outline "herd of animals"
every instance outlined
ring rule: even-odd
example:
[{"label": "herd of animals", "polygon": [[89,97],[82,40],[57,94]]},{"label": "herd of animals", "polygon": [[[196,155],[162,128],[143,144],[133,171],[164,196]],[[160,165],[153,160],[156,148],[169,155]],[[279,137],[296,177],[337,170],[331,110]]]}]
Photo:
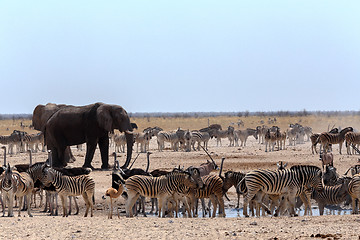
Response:
[{"label": "herd of animals", "polygon": [[[41,133],[30,135],[20,131],[15,131],[9,136],[0,136],[0,144],[4,145],[4,163],[0,171],[1,202],[4,216],[7,208],[8,216],[13,216],[14,201],[18,202],[18,215],[25,208],[31,217],[32,202],[36,204],[35,197],[45,191],[46,195],[45,211],[49,211],[53,215],[57,215],[57,196],[61,197],[63,216],[71,215],[71,202],[74,201],[77,215],[79,209],[75,197],[81,195],[85,201],[86,209],[84,216],[93,215],[94,204],[95,182],[89,175],[93,167],[91,163],[97,144],[100,150],[103,169],[109,169],[108,158],[109,147],[114,144],[116,151],[127,151],[126,162],[121,167],[114,151],[114,165],[112,169],[112,187],[107,190],[104,197],[110,198],[109,219],[113,215],[113,199],[123,196],[126,200],[125,206],[126,216],[131,217],[141,212],[145,215],[145,198],[150,198],[152,203],[152,212],[156,211],[159,217],[178,216],[179,210],[188,217],[198,216],[198,199],[202,202],[203,216],[212,205],[212,212],[208,211],[211,217],[225,217],[224,196],[231,187],[235,187],[238,198],[238,208],[240,196],[243,195],[243,215],[248,217],[248,205],[253,216],[263,214],[296,216],[296,208],[304,204],[306,214],[312,214],[311,199],[316,199],[322,216],[325,205],[332,204],[351,203],[353,213],[357,214],[360,195],[360,165],[354,165],[346,173],[351,172],[352,177],[344,176],[340,177],[333,164],[332,145],[339,144],[339,154],[345,141],[348,154],[353,154],[360,142],[360,135],[351,127],[315,134],[310,127],[304,127],[299,124],[291,124],[285,132],[276,126],[270,127],[260,126],[254,129],[236,130],[231,125],[224,131],[218,123],[196,131],[180,129],[168,132],[158,127],[148,128],[141,133],[133,133],[137,126],[131,122],[125,110],[119,106],[96,103],[85,106],[77,106],[49,104],[36,106],[33,115],[33,127]],[[286,139],[290,146],[304,142],[305,135],[311,142],[311,151],[317,153],[316,145],[320,143],[320,157],[324,168],[308,165],[296,165],[289,168],[280,161],[277,170],[254,170],[247,173],[228,171],[222,177],[222,163],[218,175],[210,174],[219,168],[208,152],[208,141],[214,137],[218,146],[223,138],[227,138],[231,146],[244,146],[250,135],[265,145],[265,152],[285,149]],[[198,166],[190,166],[186,168],[175,168],[171,171],[142,169],[129,166],[133,147],[136,143],[136,151],[147,152],[148,166],[150,160],[149,143],[152,138],[156,138],[159,152],[166,150],[164,143],[168,142],[172,151],[191,151],[202,150],[206,152],[211,160]],[[83,167],[75,168],[65,167],[73,158],[70,146],[86,143],[86,155]],[[26,150],[30,153],[30,164],[20,164],[12,166],[7,162],[6,155]],[[40,150],[40,144],[44,152],[46,144],[48,155],[47,161],[32,164],[32,152]],[[119,129],[124,135],[113,134],[113,129]],[[204,203],[206,198],[210,199],[208,206]]]}]

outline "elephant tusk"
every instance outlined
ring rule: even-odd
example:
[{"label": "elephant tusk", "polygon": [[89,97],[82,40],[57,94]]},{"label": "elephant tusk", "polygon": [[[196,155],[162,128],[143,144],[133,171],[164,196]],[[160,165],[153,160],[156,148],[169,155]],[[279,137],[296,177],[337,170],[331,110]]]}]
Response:
[{"label": "elephant tusk", "polygon": [[127,130],[124,132],[127,134],[133,134],[135,132]]}]

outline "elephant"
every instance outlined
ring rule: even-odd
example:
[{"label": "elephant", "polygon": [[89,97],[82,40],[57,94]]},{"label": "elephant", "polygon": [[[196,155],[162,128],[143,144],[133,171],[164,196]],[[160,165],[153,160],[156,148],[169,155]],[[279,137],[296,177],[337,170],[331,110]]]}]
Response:
[{"label": "elephant", "polygon": [[84,106],[68,106],[60,109],[52,115],[45,125],[45,139],[48,149],[52,151],[52,156],[53,166],[62,167],[67,165],[64,159],[64,153],[67,146],[81,144],[86,142],[87,146],[85,160],[83,167],[95,169],[91,164],[97,144],[100,150],[102,163],[101,168],[105,170],[109,168],[108,160],[109,156],[109,139],[108,134],[115,129],[125,133],[127,145],[127,156],[126,161],[122,168],[126,168],[130,164],[133,146],[133,128],[137,128],[136,124],[130,122],[130,119],[126,111],[120,106],[101,103],[97,103]]},{"label": "elephant", "polygon": [[[45,126],[50,117],[56,112],[61,109],[70,105],[60,104],[48,103],[45,105],[40,104],[36,106],[33,112],[32,120],[32,124],[34,128],[34,129],[39,131],[44,132]],[[71,151],[70,147],[67,147],[65,151],[65,160],[67,163],[76,161],[76,160]]]}]

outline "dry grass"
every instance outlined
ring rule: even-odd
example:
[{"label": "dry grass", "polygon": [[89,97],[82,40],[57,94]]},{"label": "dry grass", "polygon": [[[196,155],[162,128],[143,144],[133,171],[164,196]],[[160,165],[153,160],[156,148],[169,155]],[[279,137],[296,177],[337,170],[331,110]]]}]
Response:
[{"label": "dry grass", "polygon": [[[254,128],[257,126],[262,125],[260,121],[264,120],[265,124],[270,126],[267,121],[269,117],[252,116],[248,117],[223,117],[212,117],[206,118],[202,117],[194,118],[134,118],[130,119],[137,124],[139,128],[138,130],[141,131],[145,128],[149,127],[158,126],[167,131],[170,130],[174,130],[180,127],[184,129],[192,129],[190,130],[200,129],[208,126],[208,121],[210,124],[217,123],[222,125],[223,129],[235,122],[235,128],[238,128],[236,124],[240,118],[244,123],[244,128]],[[283,130],[287,129],[290,123],[299,123],[303,125],[312,127],[314,133],[326,131],[333,126],[344,128],[348,126],[352,126],[356,129],[360,129],[360,116],[332,116],[328,117],[324,116],[308,115],[310,116],[298,117],[285,117],[271,116],[272,119],[276,117],[277,121],[275,125],[279,126]]]},{"label": "dry grass", "polygon": [[[141,118],[133,118],[130,120],[138,125],[138,132],[148,127],[158,126],[167,131],[176,129],[179,127],[192,130],[204,128],[208,126],[208,123],[212,124],[217,123],[221,125],[223,129],[235,122],[235,129],[239,127],[236,124],[240,119],[244,122],[244,127],[240,128],[254,128],[257,126],[262,125],[261,121],[266,122],[263,124],[270,126],[267,121],[269,117],[253,116],[239,118],[236,116],[232,117],[226,116],[220,116],[216,117],[193,117],[189,118],[177,117],[171,117],[163,118],[159,117]],[[314,133],[319,132],[327,131],[327,129],[335,126],[344,128],[348,126],[352,126],[356,129],[360,129],[360,116],[324,116],[308,115],[310,116],[296,117],[288,117],[270,116],[272,119],[276,117],[277,121],[274,125],[278,126],[283,130],[287,129],[290,123],[299,123],[303,125],[312,127]],[[10,135],[15,130],[21,130],[31,133],[36,133],[37,131],[27,127],[21,129],[20,124],[21,122],[26,126],[33,124],[31,120],[23,120],[0,120],[0,135]]]}]

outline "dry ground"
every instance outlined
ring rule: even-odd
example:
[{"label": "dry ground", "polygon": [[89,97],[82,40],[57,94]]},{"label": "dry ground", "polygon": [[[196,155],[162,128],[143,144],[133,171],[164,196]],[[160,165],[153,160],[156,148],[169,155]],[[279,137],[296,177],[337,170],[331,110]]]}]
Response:
[{"label": "dry ground", "polygon": [[[83,218],[84,210],[84,203],[80,196],[78,199],[81,207],[79,216],[72,215],[66,218],[59,216],[53,217],[41,212],[40,208],[33,209],[34,217],[29,219],[23,211],[21,217],[7,218],[0,218],[0,226],[2,230],[0,238],[11,239],[27,238],[32,239],[68,239],[72,238],[85,239],[113,238],[148,239],[152,238],[175,239],[221,239],[225,238],[238,239],[313,239],[317,238],[342,239],[360,239],[360,216],[350,215],[339,215],[287,217],[269,217],[253,218],[233,217],[209,219],[205,218],[190,219],[186,218],[170,218],[160,219],[150,216],[146,218],[142,217],[136,217],[132,219],[125,218],[122,213],[119,220],[115,215],[114,219],[107,219],[106,203],[101,197],[107,188],[111,186],[111,171],[94,171],[90,174],[96,181],[96,210],[93,218]],[[223,139],[223,147],[216,147],[215,139],[210,141],[209,150],[219,165],[221,157],[225,157],[224,170],[247,171],[258,168],[276,168],[276,161],[287,161],[290,166],[297,164],[312,164],[321,166],[317,155],[312,155],[309,142],[295,146],[287,146],[286,150],[264,153],[264,145],[259,145],[257,141],[250,136],[247,147],[227,147],[228,141]],[[179,165],[187,167],[191,165],[195,166],[206,161],[207,157],[203,151],[191,152],[173,152],[168,149],[163,152],[158,152],[156,141],[152,139],[151,146],[151,156],[150,171],[157,168],[170,169]],[[338,147],[334,146],[335,157],[334,161],[339,173],[343,173],[353,164],[357,162],[358,156],[338,155]],[[8,156],[8,160],[12,164],[28,162],[28,154],[22,153],[14,156]],[[236,193],[232,187],[229,194],[231,202],[225,200],[227,209],[234,208],[236,204]],[[79,152],[73,148],[77,160],[72,166],[81,166],[85,155],[85,151]],[[141,154],[133,167],[146,168],[146,154]],[[35,161],[42,161],[46,159],[46,153],[35,153],[33,157]],[[97,151],[92,165],[99,168],[101,164],[99,152]],[[120,210],[124,210],[123,199],[118,199]],[[141,129],[146,127],[146,118],[143,124],[139,119]],[[119,153],[121,161],[125,161],[125,154]],[[151,121],[147,126],[161,125]],[[172,129],[177,128],[170,124],[167,128]],[[329,123],[326,123],[322,130],[326,130]],[[136,156],[136,149],[132,155]],[[315,131],[323,131],[319,129]]]}]

